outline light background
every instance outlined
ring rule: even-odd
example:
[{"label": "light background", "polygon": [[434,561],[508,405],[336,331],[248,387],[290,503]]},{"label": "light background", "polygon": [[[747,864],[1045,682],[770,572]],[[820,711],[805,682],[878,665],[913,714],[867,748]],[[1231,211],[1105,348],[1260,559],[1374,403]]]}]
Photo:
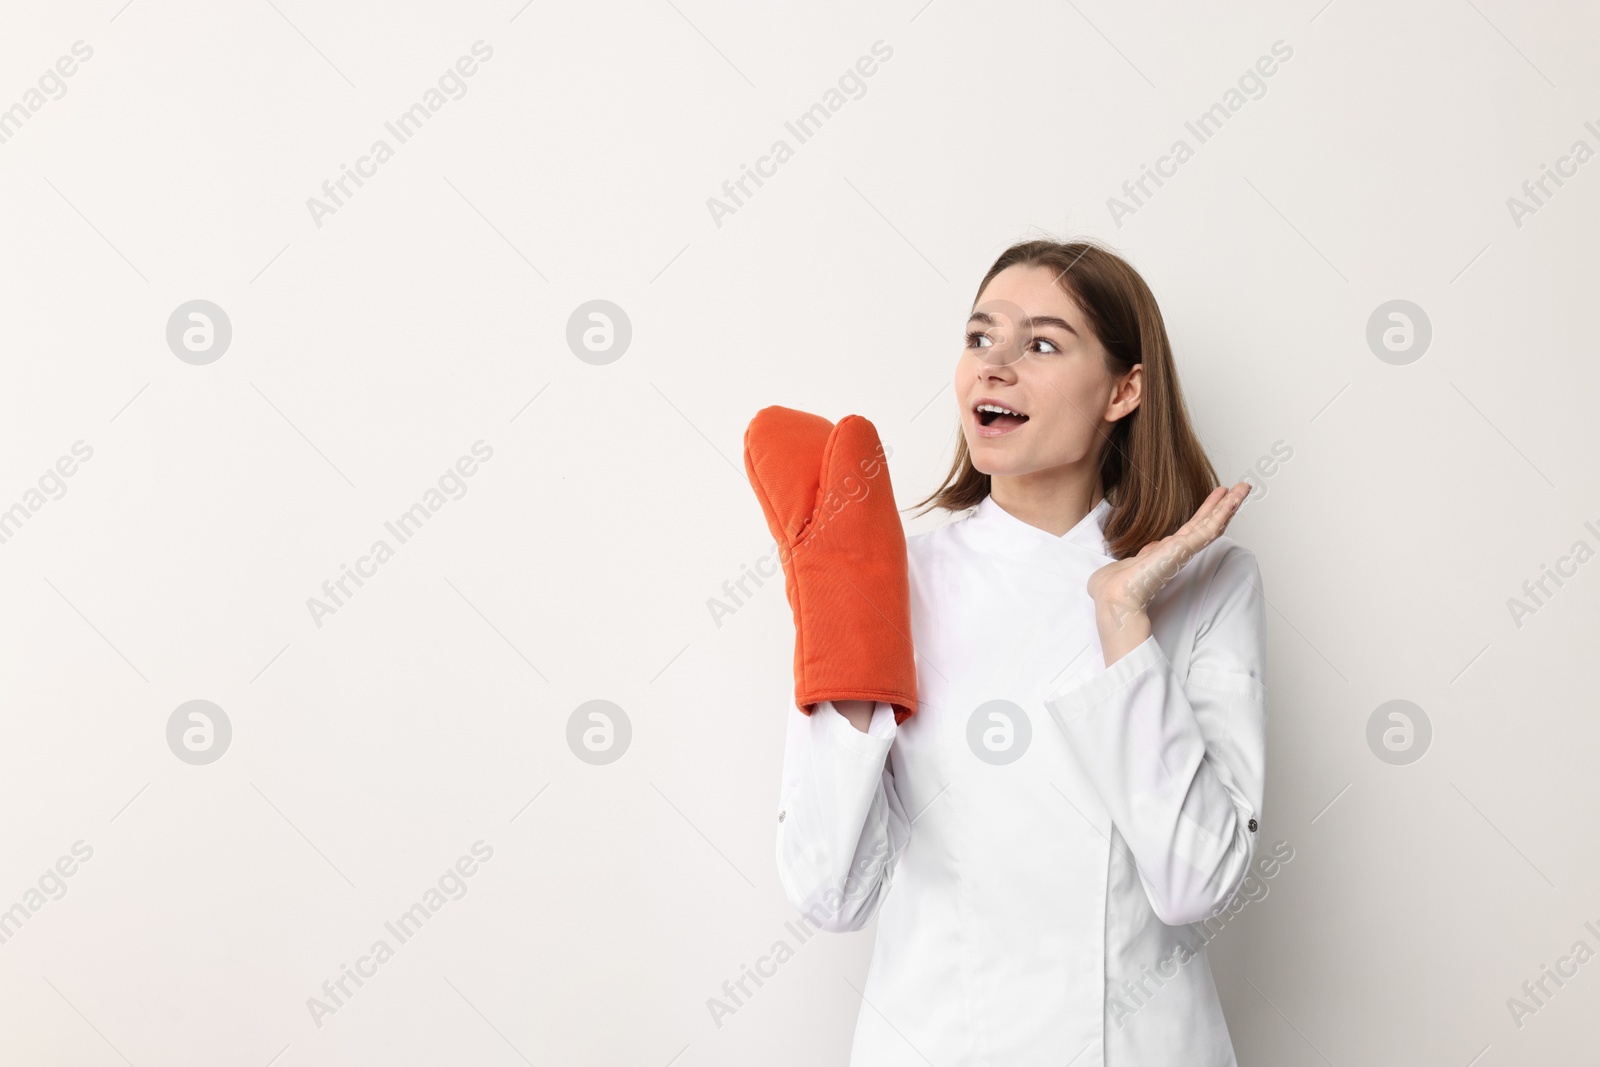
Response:
[{"label": "light background", "polygon": [[[1600,160],[1590,161],[1519,227],[1506,201],[1580,139],[1600,148],[1600,10],[1581,3],[924,4],[530,3],[8,3],[0,39],[0,108],[16,104],[79,39],[94,55],[0,147],[5,388],[0,391],[0,508],[12,508],[79,439],[94,455],[0,546],[4,743],[0,747],[0,908],[11,908],[80,839],[94,854],[0,948],[8,1064],[844,1064],[872,934],[816,936],[719,1027],[706,1002],[788,933],[773,851],[792,626],[779,581],[717,623],[708,603],[772,548],[739,458],[744,424],[765,404],[871,417],[890,446],[900,505],[922,498],[947,468],[957,432],[949,376],[978,278],[1019,237],[1096,235],[1131,259],[1160,299],[1198,431],[1230,481],[1281,443],[1293,449],[1228,531],[1258,554],[1269,604],[1269,782],[1262,842],[1290,841],[1296,856],[1211,948],[1243,1065],[1489,1065],[1570,1062],[1596,1045],[1600,962],[1589,962],[1519,1029],[1505,1003],[1600,921],[1595,834],[1600,563],[1589,561],[1518,627],[1506,603],[1580,540],[1600,548],[1593,317]],[[480,39],[494,55],[343,207],[316,226],[305,204]],[[321,1027],[306,1004],[480,838],[494,856]],[[306,604],[481,439],[494,455],[338,612],[314,624]],[[893,56],[742,208],[716,225],[705,205],[881,39]],[[1154,196],[1118,226],[1106,205],[1281,40],[1294,54]],[[1415,701],[1434,727],[1423,759],[1392,767],[1367,747],[1367,718],[1388,699]],[[168,717],[197,697],[223,707],[234,737],[220,761],[191,767],[167,748]],[[199,297],[225,309],[234,339],[211,365],[180,362],[164,339],[173,309]],[[1409,366],[1381,362],[1364,340],[1374,308],[1413,300],[1433,323],[1432,347]],[[565,740],[573,709],[599,698],[624,708],[634,734],[617,763],[582,763]],[[634,336],[620,360],[593,366],[567,348],[568,317],[593,298],[621,306]]]}]

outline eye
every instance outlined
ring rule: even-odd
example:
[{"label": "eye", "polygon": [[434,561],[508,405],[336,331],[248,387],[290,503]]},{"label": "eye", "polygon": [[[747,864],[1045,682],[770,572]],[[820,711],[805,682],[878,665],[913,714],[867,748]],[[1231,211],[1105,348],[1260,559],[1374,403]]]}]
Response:
[{"label": "eye", "polygon": [[[1035,336],[1029,343],[1028,349],[1043,355],[1058,354],[1062,352],[1061,347],[1051,340],[1041,336]],[[985,333],[975,331],[966,333],[966,348],[992,347],[996,342]]]}]

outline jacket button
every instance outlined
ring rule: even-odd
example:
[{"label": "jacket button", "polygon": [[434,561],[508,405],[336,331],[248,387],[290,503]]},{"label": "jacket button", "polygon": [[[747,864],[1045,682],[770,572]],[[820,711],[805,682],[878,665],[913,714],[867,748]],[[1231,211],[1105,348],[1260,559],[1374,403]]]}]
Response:
[{"label": "jacket button", "polygon": [[[1257,819],[1251,818],[1248,822],[1248,828],[1251,832],[1255,832],[1257,829]],[[780,822],[781,820],[781,814],[780,816]]]},{"label": "jacket button", "polygon": [[[778,820],[781,824],[784,820],[786,812],[780,812],[778,816]],[[1254,828],[1252,819],[1252,829]]]}]

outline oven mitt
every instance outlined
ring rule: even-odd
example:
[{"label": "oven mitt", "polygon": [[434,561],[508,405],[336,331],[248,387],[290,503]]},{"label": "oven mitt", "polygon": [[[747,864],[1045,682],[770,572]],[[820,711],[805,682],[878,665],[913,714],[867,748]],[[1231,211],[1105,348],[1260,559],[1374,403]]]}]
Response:
[{"label": "oven mitt", "polygon": [[859,415],[848,415],[835,425],[819,415],[773,405],[757,412],[744,436],[744,465],[779,549],[796,630],[794,657],[795,701],[808,716],[821,701],[856,699],[889,702],[898,724],[914,714],[917,706],[915,660],[911,635],[907,548],[880,439],[872,423]]}]

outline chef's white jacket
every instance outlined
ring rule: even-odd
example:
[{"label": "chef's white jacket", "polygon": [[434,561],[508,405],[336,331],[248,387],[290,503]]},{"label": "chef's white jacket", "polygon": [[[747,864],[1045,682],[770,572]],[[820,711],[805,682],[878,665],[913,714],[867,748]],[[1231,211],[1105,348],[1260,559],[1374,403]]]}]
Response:
[{"label": "chef's white jacket", "polygon": [[1214,540],[1170,579],[1148,608],[1153,635],[1106,668],[1086,581],[1111,559],[1104,539],[1105,499],[1062,537],[1020,521],[987,497],[962,518],[907,539],[913,643],[917,654],[919,712],[898,726],[889,703],[878,703],[865,734],[825,701],[809,716],[789,706],[776,849],[781,882],[789,902],[823,930],[854,931],[877,919],[876,942],[852,1045],[851,1067],[1156,1067],[1220,1067],[1237,1063],[1204,952],[1203,921],[1224,911],[1252,864],[1263,797],[1265,718],[1263,597],[1255,555],[1225,535]]}]

